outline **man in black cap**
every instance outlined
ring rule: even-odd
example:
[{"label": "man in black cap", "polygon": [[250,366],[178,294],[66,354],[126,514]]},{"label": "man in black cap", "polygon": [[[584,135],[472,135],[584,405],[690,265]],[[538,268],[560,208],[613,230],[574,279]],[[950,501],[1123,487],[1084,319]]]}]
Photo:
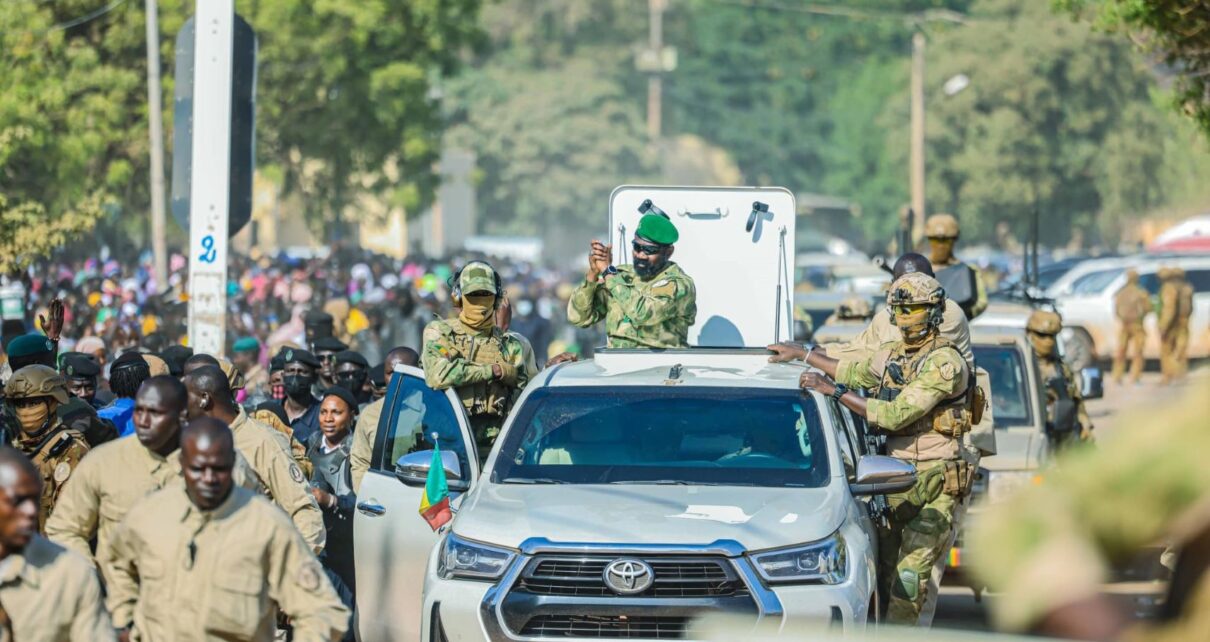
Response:
[{"label": "man in black cap", "polygon": [[311,350],[321,365],[318,375],[318,389],[325,390],[336,384],[335,377],[336,354],[348,350],[348,346],[334,337],[320,337],[311,344]]},{"label": "man in black cap", "polygon": [[353,394],[357,400],[359,409],[371,401],[370,392],[367,388],[369,365],[365,357],[356,351],[344,350],[335,354],[335,372],[334,377],[336,386],[342,387]]},{"label": "man in black cap", "polygon": [[320,338],[333,336],[334,332],[334,320],[333,316],[325,312],[315,310],[307,312],[304,316],[304,327],[306,344],[314,350],[314,342]]},{"label": "man in black cap", "polygon": [[91,405],[95,410],[108,405],[99,403],[96,398],[97,388],[97,378],[101,371],[99,364],[87,355],[79,352],[68,352],[60,355],[60,371],[66,379],[68,392],[74,397],[84,401]]},{"label": "man in black cap", "polygon": [[295,439],[305,444],[311,434],[319,429],[319,413],[320,401],[312,393],[320,363],[313,354],[306,350],[286,348],[279,355],[283,361],[282,379],[286,397],[280,404],[289,421]]}]

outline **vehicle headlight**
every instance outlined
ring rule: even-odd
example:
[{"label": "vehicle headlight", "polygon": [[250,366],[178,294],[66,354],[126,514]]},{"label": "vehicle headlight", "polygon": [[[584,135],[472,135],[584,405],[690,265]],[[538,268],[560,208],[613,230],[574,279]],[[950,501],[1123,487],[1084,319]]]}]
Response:
[{"label": "vehicle headlight", "polygon": [[496,580],[501,577],[515,556],[513,551],[463,539],[451,534],[444,541],[438,560],[438,576],[444,579]]},{"label": "vehicle headlight", "polygon": [[789,583],[838,584],[847,578],[847,549],[843,538],[837,533],[826,539],[805,545],[749,554],[762,577],[772,584]]},{"label": "vehicle headlight", "polygon": [[998,503],[1007,499],[1023,489],[1040,484],[1044,478],[1039,471],[993,471],[989,474],[987,495],[989,503]]}]

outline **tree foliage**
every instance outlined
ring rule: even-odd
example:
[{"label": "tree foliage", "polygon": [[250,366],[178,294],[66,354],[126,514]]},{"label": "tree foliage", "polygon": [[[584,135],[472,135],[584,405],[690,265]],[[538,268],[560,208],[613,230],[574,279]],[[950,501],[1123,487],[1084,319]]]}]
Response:
[{"label": "tree foliage", "polygon": [[1210,3],[1185,0],[1054,0],[1056,6],[1076,16],[1088,18],[1099,28],[1126,34],[1141,49],[1162,59],[1176,79],[1172,100],[1173,105],[1180,111],[1193,118],[1205,135],[1210,136]]}]

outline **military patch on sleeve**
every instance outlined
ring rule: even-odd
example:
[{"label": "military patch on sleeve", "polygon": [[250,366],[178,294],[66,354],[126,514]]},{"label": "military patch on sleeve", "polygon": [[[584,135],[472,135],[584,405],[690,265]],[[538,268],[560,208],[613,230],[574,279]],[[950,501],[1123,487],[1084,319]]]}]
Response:
[{"label": "military patch on sleeve", "polygon": [[295,482],[299,483],[303,483],[305,479],[301,470],[293,461],[290,465],[290,473],[291,477]]},{"label": "military patch on sleeve", "polygon": [[940,365],[939,372],[940,376],[946,381],[952,381],[957,375],[957,370],[953,363],[946,362]]},{"label": "military patch on sleeve", "polygon": [[54,470],[53,477],[56,482],[61,483],[65,481],[70,475],[72,471],[70,465],[66,462],[60,462]]},{"label": "military patch on sleeve", "polygon": [[298,572],[297,582],[300,587],[307,591],[317,591],[320,587],[321,581],[318,563],[313,560],[308,560],[301,565]]},{"label": "military patch on sleeve", "polygon": [[651,294],[659,296],[673,296],[676,292],[676,284],[667,279],[660,280],[662,281],[654,283],[650,289]]}]

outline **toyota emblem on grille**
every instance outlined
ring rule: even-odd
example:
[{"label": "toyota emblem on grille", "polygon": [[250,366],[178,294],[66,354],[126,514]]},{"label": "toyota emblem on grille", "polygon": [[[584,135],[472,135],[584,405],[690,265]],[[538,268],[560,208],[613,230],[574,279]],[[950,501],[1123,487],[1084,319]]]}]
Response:
[{"label": "toyota emblem on grille", "polygon": [[652,585],[654,578],[652,568],[647,563],[637,559],[629,558],[620,558],[607,565],[603,573],[604,582],[611,590],[620,595],[633,595],[644,592]]}]

